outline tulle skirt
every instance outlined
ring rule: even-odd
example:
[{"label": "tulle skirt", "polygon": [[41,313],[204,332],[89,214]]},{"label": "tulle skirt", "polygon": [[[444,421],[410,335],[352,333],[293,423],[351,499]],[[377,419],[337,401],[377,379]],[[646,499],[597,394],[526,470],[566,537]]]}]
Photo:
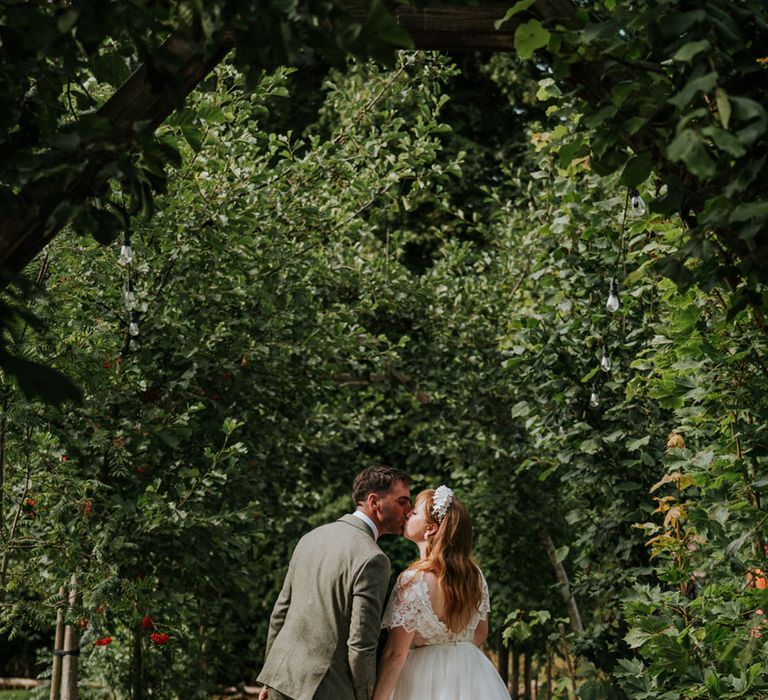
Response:
[{"label": "tulle skirt", "polygon": [[452,644],[442,644],[411,648],[401,673],[399,681],[392,696],[392,700],[509,700],[509,692],[489,659],[473,644],[469,642]]}]

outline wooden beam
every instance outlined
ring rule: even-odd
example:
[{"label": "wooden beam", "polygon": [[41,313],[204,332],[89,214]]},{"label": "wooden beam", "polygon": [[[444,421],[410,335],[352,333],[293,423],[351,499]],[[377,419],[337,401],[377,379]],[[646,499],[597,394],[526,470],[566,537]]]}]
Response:
[{"label": "wooden beam", "polygon": [[[150,81],[147,66],[140,67],[99,110],[99,115],[107,118],[113,128],[107,142],[117,145],[131,141],[134,123],[147,121],[154,127],[158,126],[182,103],[184,99],[230,50],[235,42],[228,34],[213,53],[204,54],[200,47],[179,36],[171,36],[159,49],[164,58],[164,65],[171,63],[178,66],[173,78],[173,85],[160,90]],[[97,173],[109,162],[107,154],[88,163],[84,171],[62,182],[61,175],[45,177],[26,187],[21,193],[16,210],[7,214],[0,223],[0,270],[19,272],[56,236],[63,225],[50,215],[61,202],[78,204],[95,195],[104,184]],[[518,14],[497,30],[493,24],[505,14],[511,2],[489,2],[473,8],[440,6],[417,9],[401,5],[394,11],[397,21],[412,37],[417,49],[467,51],[509,51],[514,47],[514,31],[525,18],[525,13]],[[537,16],[555,19],[565,26],[576,26],[576,7],[571,0],[536,0],[531,9]],[[354,0],[340,3],[354,19],[365,20],[366,14]],[[592,95],[598,91],[593,71],[578,78],[587,85],[592,81]]]},{"label": "wooden beam", "polygon": [[[147,65],[141,65],[98,111],[99,116],[105,117],[111,124],[110,144],[119,145],[129,142],[134,136],[133,127],[136,122],[147,121],[155,128],[178,108],[184,99],[221,60],[234,44],[232,36],[227,35],[213,54],[204,55],[201,48],[178,36],[170,36],[157,51],[166,62],[179,66],[174,74],[173,85],[159,91],[149,78]],[[45,176],[23,190],[16,211],[9,213],[0,223],[0,267],[13,272],[20,272],[57,234],[61,227],[51,220],[51,214],[58,204],[65,201],[79,203],[96,194],[100,180],[96,174],[107,164],[104,156],[90,161],[85,170],[63,182],[60,175]]]},{"label": "wooden beam", "polygon": [[[444,6],[426,7],[419,9],[406,6],[398,6],[393,12],[396,22],[411,35],[416,49],[429,50],[464,51],[508,51],[514,49],[514,32],[520,22],[519,14],[496,31],[494,21],[501,19],[510,6],[510,2],[489,2],[476,7],[458,7]],[[352,0],[342,3],[346,12],[361,23],[366,20],[366,10],[359,4]]]}]

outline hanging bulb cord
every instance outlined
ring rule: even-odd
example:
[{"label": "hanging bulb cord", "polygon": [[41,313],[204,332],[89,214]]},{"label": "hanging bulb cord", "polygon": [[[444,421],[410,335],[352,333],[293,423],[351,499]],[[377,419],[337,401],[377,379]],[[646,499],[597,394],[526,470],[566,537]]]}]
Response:
[{"label": "hanging bulb cord", "polygon": [[618,278],[624,251],[624,243],[627,215],[631,189],[628,188],[626,192],[622,218],[620,229],[619,248],[614,266],[614,279]]}]

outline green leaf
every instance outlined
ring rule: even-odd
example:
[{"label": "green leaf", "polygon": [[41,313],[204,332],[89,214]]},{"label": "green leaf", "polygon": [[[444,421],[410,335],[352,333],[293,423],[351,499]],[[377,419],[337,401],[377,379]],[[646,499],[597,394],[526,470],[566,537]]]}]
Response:
[{"label": "green leaf", "polygon": [[619,182],[626,187],[631,188],[636,188],[648,178],[651,172],[652,162],[652,157],[650,152],[644,152],[633,157],[628,161],[623,171]]},{"label": "green leaf", "polygon": [[719,86],[715,90],[716,101],[719,117],[723,127],[727,131],[731,116],[731,106],[728,95],[725,89]]},{"label": "green leaf", "polygon": [[569,546],[564,545],[556,549],[555,558],[558,563],[563,562],[567,557],[570,551]]},{"label": "green leaf", "polygon": [[689,80],[683,89],[673,97],[667,101],[676,107],[680,110],[684,109],[697,94],[701,92],[707,92],[713,89],[716,85],[718,77],[718,73],[714,71],[707,74]]},{"label": "green leaf", "polygon": [[741,203],[737,205],[731,214],[728,219],[730,223],[741,222],[759,218],[764,218],[768,217],[768,201],[758,201],[746,203]]},{"label": "green leaf", "polygon": [[528,59],[532,57],[535,51],[547,45],[550,38],[550,32],[536,19],[532,19],[527,22],[519,26],[515,32],[514,39],[515,47],[519,57],[522,59]]},{"label": "green leaf", "polygon": [[508,9],[504,16],[500,19],[494,22],[494,26],[496,30],[499,30],[503,24],[504,24],[517,14],[528,9],[532,5],[534,4],[535,0],[518,0],[515,5]]},{"label": "green leaf", "polygon": [[708,154],[699,134],[691,129],[686,129],[679,134],[668,147],[667,152],[668,157],[674,162],[683,161],[691,173],[702,179],[709,179],[715,175],[715,164]]},{"label": "green leaf", "polygon": [[76,23],[79,16],[79,12],[73,8],[69,8],[60,15],[57,22],[58,31],[62,34],[68,33]]},{"label": "green leaf", "polygon": [[633,628],[625,635],[624,640],[626,641],[630,648],[639,648],[655,635],[638,628]]},{"label": "green leaf", "polygon": [[650,435],[645,435],[645,436],[632,440],[628,440],[626,443],[627,450],[631,451],[635,451],[649,444],[650,440]]},{"label": "green leaf", "polygon": [[704,40],[689,42],[683,45],[672,57],[674,61],[686,62],[690,63],[692,58],[698,55],[698,54],[711,48],[711,43],[706,39],[702,39]]},{"label": "green leaf", "polygon": [[82,390],[68,377],[61,372],[46,365],[13,355],[0,349],[0,364],[6,372],[14,378],[24,395],[29,399],[40,399],[46,403],[58,406],[70,400],[80,404],[83,399]]}]

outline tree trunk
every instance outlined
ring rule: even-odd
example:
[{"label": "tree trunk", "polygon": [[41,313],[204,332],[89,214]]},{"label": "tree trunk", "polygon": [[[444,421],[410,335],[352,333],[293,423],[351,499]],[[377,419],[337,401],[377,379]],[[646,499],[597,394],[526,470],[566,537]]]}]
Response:
[{"label": "tree trunk", "polygon": [[541,541],[544,546],[560,587],[561,593],[566,606],[572,630],[578,634],[583,633],[583,628],[577,604],[570,590],[569,581],[566,571],[561,562],[557,561],[555,546],[547,529],[542,525],[539,530],[539,536]]},{"label": "tree trunk", "polygon": [[62,649],[62,644],[64,640],[64,601],[66,593],[66,589],[63,585],[59,590],[59,595],[61,602],[57,608],[54,647],[53,667],[52,672],[49,700],[58,700],[61,682],[62,672],[62,657],[59,653]]},{"label": "tree trunk", "polygon": [[78,700],[78,667],[79,645],[79,629],[76,624],[72,624],[72,619],[75,611],[77,599],[77,579],[73,573],[70,584],[69,599],[69,611],[70,623],[66,625],[64,636],[64,649],[66,653],[63,658],[61,700]]},{"label": "tree trunk", "polygon": [[513,645],[512,650],[512,670],[511,693],[511,700],[519,700],[519,651],[517,647]]}]

